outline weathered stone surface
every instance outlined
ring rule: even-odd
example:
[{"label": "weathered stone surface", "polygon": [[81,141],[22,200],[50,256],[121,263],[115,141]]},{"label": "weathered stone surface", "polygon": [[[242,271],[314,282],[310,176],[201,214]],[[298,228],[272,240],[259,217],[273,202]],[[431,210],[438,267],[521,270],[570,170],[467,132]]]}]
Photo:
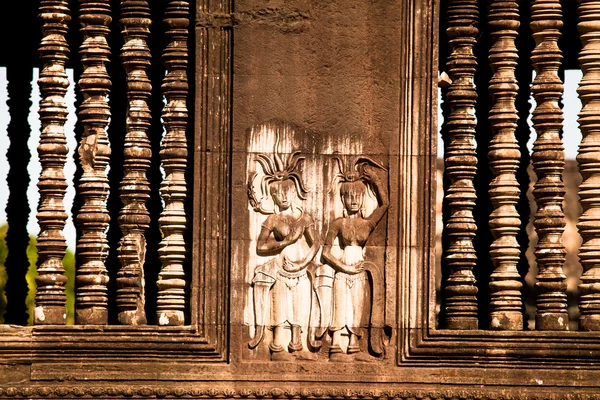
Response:
[{"label": "weathered stone surface", "polygon": [[180,326],[185,324],[185,297],[186,278],[183,267],[186,257],[186,244],[184,236],[188,220],[185,208],[187,193],[187,184],[185,175],[187,166],[188,150],[186,131],[188,124],[188,86],[187,69],[189,52],[187,45],[190,9],[188,1],[169,1],[165,14],[166,35],[169,41],[162,57],[166,67],[166,74],[162,87],[166,102],[162,115],[166,132],[161,145],[161,161],[166,175],[161,185],[161,195],[165,204],[159,221],[163,239],[160,244],[159,252],[162,265],[157,284],[159,288],[156,319],[161,326]]},{"label": "weathered stone surface", "polygon": [[563,117],[559,104],[560,97],[564,89],[558,73],[562,58],[558,43],[562,21],[562,9],[559,1],[549,0],[540,0],[532,3],[532,16],[531,27],[537,44],[532,54],[532,62],[536,71],[536,78],[533,83],[531,89],[537,104],[532,120],[538,136],[532,154],[533,166],[537,176],[537,182],[533,191],[538,207],[534,223],[539,238],[535,253],[539,272],[536,285],[538,289],[536,323],[536,330],[568,330],[567,295],[567,283],[563,268],[566,252],[562,237],[566,223],[563,208],[565,190],[562,178],[565,155],[560,135]]},{"label": "weathered stone surface", "polygon": [[78,111],[78,117],[84,131],[78,148],[79,158],[83,173],[77,189],[82,202],[77,218],[81,234],[77,243],[77,254],[81,263],[77,269],[76,288],[76,324],[102,325],[108,323],[108,274],[105,263],[109,248],[106,233],[110,218],[106,205],[110,188],[107,175],[107,169],[110,159],[111,150],[107,132],[110,116],[108,97],[111,85],[111,81],[106,69],[111,53],[107,40],[112,19],[109,0],[81,0],[79,19],[83,40],[80,50],[81,61],[83,69],[78,85],[83,98]]},{"label": "weathered stone surface", "polygon": [[150,8],[146,1],[124,0],[120,6],[120,20],[124,42],[121,52],[121,59],[127,74],[127,94],[128,98],[126,132],[124,140],[124,156],[123,177],[120,187],[121,200],[123,204],[119,218],[122,235],[119,247],[119,258],[122,266],[117,275],[117,305],[119,312],[119,323],[127,325],[146,325],[144,267],[146,251],[145,233],[149,226],[150,216],[145,203],[150,196],[150,188],[146,173],[150,166],[151,148],[147,133],[152,117],[148,102],[152,88],[147,72],[151,58],[150,50],[147,43],[151,25]]},{"label": "weathered stone surface", "polygon": [[[475,89],[473,85],[477,1],[449,0],[452,10],[439,14],[438,1],[329,1],[274,0],[212,1],[167,1],[123,0],[125,25],[124,62],[129,80],[128,101],[110,103],[110,81],[106,67],[120,28],[109,7],[118,2],[81,0],[77,13],[83,25],[81,93],[82,163],[79,257],[78,326],[0,326],[0,398],[323,398],[330,399],[533,398],[595,398],[600,340],[595,332],[477,330],[477,316],[489,312],[487,301],[476,305],[474,272],[488,275],[493,269],[489,257],[472,258],[474,228],[472,179],[476,170],[473,155],[484,155],[474,144]],[[514,100],[516,1],[492,1],[491,24],[479,26],[482,35],[492,28],[495,108],[492,113],[495,183],[495,234],[498,241],[512,243],[515,188],[513,171],[518,161],[511,132],[516,113],[508,104]],[[141,240],[122,241],[121,259],[136,264],[114,294],[107,285],[107,272],[117,272],[118,266],[106,265],[107,196],[118,188],[105,178],[110,151],[106,134],[110,112],[126,113],[129,104],[129,120],[122,136],[130,153],[123,166],[125,179],[122,227],[140,238],[147,225],[158,224],[163,233],[156,326],[141,325]],[[435,257],[436,87],[447,83],[451,96],[450,167],[453,224],[460,240],[453,242],[457,264],[448,269],[455,284],[447,329],[438,329]],[[164,172],[160,193],[164,203],[163,213],[143,211],[148,184],[142,176],[148,160],[146,136],[155,140],[162,134],[145,128],[149,115],[133,116],[131,110],[150,96],[146,73],[164,80],[165,110],[150,106],[151,119],[162,117],[165,129],[160,156]],[[452,53],[447,78],[437,73],[438,22],[449,16]],[[105,325],[108,313],[122,310],[134,304],[137,325]],[[498,245],[510,273],[507,280],[497,267],[495,281],[517,281],[513,269],[515,249]],[[150,47],[156,57],[164,50],[165,76],[151,63],[146,72]],[[582,17],[595,21],[597,1],[582,1]],[[592,49],[594,23],[582,23],[587,55]],[[581,87],[592,87],[595,63],[582,55],[582,62],[590,67]],[[495,307],[508,300],[514,312],[516,294],[499,290]],[[581,121],[587,131],[588,150],[595,146],[592,123]],[[152,34],[147,36],[148,16],[166,25],[152,24]],[[195,35],[191,34],[191,8],[196,12]],[[64,0],[46,0],[43,4],[64,7]],[[582,165],[593,176],[594,163]],[[187,81],[192,60],[195,75]]]},{"label": "weathered stone surface", "polygon": [[600,8],[600,1],[586,0],[579,4],[580,19],[578,27],[580,32],[583,47],[579,59],[583,75],[578,90],[582,103],[582,108],[579,116],[579,120],[582,138],[577,157],[582,178],[579,193],[580,200],[583,210],[577,225],[583,240],[579,254],[583,270],[579,286],[580,296],[580,330],[600,331],[600,286],[598,256],[597,246],[600,242],[600,235],[597,228],[600,223],[600,208],[598,204],[597,182],[598,178],[597,164],[599,159],[600,143],[597,138],[598,103],[600,99],[596,91],[598,84],[595,76],[597,67],[595,59],[600,56],[596,43],[597,38],[600,34],[600,22],[597,18]]},{"label": "weathered stone surface", "polygon": [[[254,349],[239,348],[246,360],[268,360],[278,353],[268,349],[275,331],[277,342],[282,334],[287,335],[285,346],[295,335],[292,321],[290,329],[257,328],[253,299],[258,293],[260,268],[269,258],[256,252],[258,235],[265,217],[257,218],[261,213],[248,208],[247,196],[243,196],[243,177],[260,174],[254,184],[257,199],[261,197],[259,182],[264,170],[253,160],[262,153],[273,158],[276,131],[282,131],[280,152],[287,157],[297,149],[305,159],[298,170],[308,191],[297,204],[311,219],[320,242],[318,252],[306,268],[310,283],[305,290],[308,297],[302,307],[306,313],[301,333],[304,344],[295,359],[299,362],[326,362],[330,353],[333,358],[352,363],[359,359],[375,361],[383,357],[382,343],[384,324],[393,327],[396,291],[392,283],[396,278],[394,259],[386,255],[387,244],[395,242],[397,225],[384,218],[357,250],[378,272],[362,272],[351,279],[369,279],[368,284],[357,283],[353,293],[342,305],[340,296],[332,293],[341,290],[342,274],[331,267],[331,263],[340,263],[343,252],[323,257],[321,249],[328,234],[335,238],[341,231],[333,225],[346,223],[340,198],[341,180],[337,156],[342,160],[342,170],[347,171],[362,156],[383,166],[385,202],[397,202],[397,182],[391,177],[401,151],[397,137],[399,82],[399,24],[397,3],[359,1],[349,6],[336,2],[289,2],[267,5],[251,1],[237,4],[234,16],[235,47],[234,51],[233,134],[232,179],[241,186],[233,195],[233,255],[232,287],[237,294],[231,316],[233,326],[246,326],[242,337]],[[330,320],[338,319],[345,307],[350,307],[355,317],[370,322],[360,323],[361,334],[353,338],[353,322],[348,323],[350,331],[335,329]],[[266,283],[265,296],[278,311],[286,295],[278,292],[277,271],[272,282]],[[377,206],[377,197],[371,189],[367,200],[376,205],[362,215],[368,217]],[[274,208],[267,192],[263,194],[269,208]],[[356,171],[359,186],[365,183]],[[359,298],[367,294],[367,303]],[[282,362],[273,362],[272,370]]]},{"label": "weathered stone surface", "polygon": [[37,285],[34,324],[58,325],[66,322],[66,302],[65,285],[67,281],[62,263],[66,248],[66,241],[62,232],[67,218],[63,201],[67,186],[64,174],[64,166],[68,151],[64,129],[67,113],[65,97],[69,83],[65,68],[68,55],[68,44],[65,37],[68,29],[68,24],[71,19],[67,1],[45,1],[40,4],[40,17],[43,22],[42,28],[43,36],[39,50],[41,59],[44,64],[38,82],[42,99],[40,103],[40,120],[42,124],[38,153],[42,167],[38,184],[41,198],[37,216],[41,228],[37,243],[38,255],[38,275],[35,280]]},{"label": "weathered stone surface", "polygon": [[448,59],[447,70],[452,83],[449,87],[446,98],[450,108],[447,125],[449,141],[444,158],[446,174],[450,183],[444,197],[450,212],[445,228],[450,241],[445,251],[445,260],[448,270],[445,285],[445,327],[449,329],[471,330],[478,328],[478,305],[476,295],[478,291],[474,273],[477,263],[477,257],[473,242],[477,228],[473,217],[476,195],[473,181],[477,168],[477,159],[475,137],[475,106],[477,95],[474,80],[477,63],[473,48],[476,42],[478,15],[477,2],[472,0],[450,3],[448,10],[448,26],[447,31],[451,53]]},{"label": "weathered stone surface", "polygon": [[489,61],[492,72],[489,88],[492,105],[489,115],[492,134],[488,154],[489,164],[494,177],[490,183],[489,196],[494,209],[489,218],[489,225],[494,238],[490,248],[490,257],[494,267],[489,285],[491,290],[490,309],[490,329],[501,330],[522,330],[523,326],[521,291],[522,283],[517,268],[520,256],[520,250],[517,238],[520,229],[521,221],[516,207],[519,199],[520,190],[516,175],[521,155],[515,133],[517,127],[518,115],[515,102],[518,88],[515,72],[517,66],[518,56],[515,40],[519,24],[519,3],[510,1],[494,1],[490,3],[488,19],[492,46],[489,53]]}]

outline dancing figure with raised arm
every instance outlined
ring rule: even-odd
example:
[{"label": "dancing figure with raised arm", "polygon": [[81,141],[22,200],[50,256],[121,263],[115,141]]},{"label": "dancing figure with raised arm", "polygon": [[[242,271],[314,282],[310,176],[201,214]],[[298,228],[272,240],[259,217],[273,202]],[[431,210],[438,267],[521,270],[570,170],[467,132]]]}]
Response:
[{"label": "dancing figure with raised arm", "polygon": [[[371,327],[370,338],[371,350],[376,354],[382,354],[383,304],[383,275],[380,267],[364,259],[365,247],[370,235],[388,210],[388,196],[387,179],[383,179],[382,175],[387,176],[387,172],[381,165],[367,158],[359,158],[352,169],[344,171],[341,160],[337,159],[340,171],[336,178],[340,185],[339,191],[343,207],[343,216],[334,220],[330,225],[325,241],[322,255],[327,264],[332,267],[335,272],[332,283],[333,301],[332,313],[329,328],[332,338],[329,355],[331,361],[346,361],[352,359],[369,360],[368,353],[361,354],[359,340],[363,333],[363,327]],[[375,195],[378,205],[369,215],[365,215],[365,199],[368,189]],[[332,250],[336,240],[342,253],[336,255]],[[341,344],[343,334],[348,336],[345,353]],[[369,283],[369,278],[367,274],[371,275],[372,289]],[[367,308],[372,299],[370,310]]]}]

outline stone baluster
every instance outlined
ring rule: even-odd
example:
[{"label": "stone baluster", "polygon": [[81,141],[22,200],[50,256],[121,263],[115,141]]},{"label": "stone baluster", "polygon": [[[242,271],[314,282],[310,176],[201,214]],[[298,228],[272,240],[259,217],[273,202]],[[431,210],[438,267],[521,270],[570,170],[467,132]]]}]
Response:
[{"label": "stone baluster", "polygon": [[66,302],[65,285],[67,281],[62,262],[67,247],[63,232],[67,216],[63,202],[67,184],[64,173],[64,167],[68,151],[64,127],[68,114],[65,98],[69,83],[65,68],[69,50],[65,37],[70,19],[68,0],[42,0],[39,7],[42,24],[42,38],[39,50],[42,67],[38,82],[41,97],[39,114],[41,123],[40,143],[38,147],[41,169],[38,185],[40,196],[37,218],[40,226],[40,233],[37,240],[38,260],[38,275],[35,279],[37,287],[35,298],[34,322],[37,326],[43,324],[54,325],[66,324]]},{"label": "stone baluster", "polygon": [[159,220],[163,238],[159,246],[159,252],[162,265],[158,280],[157,319],[159,325],[183,325],[185,320],[184,312],[185,306],[185,277],[183,267],[186,254],[186,245],[184,239],[184,233],[187,221],[184,206],[187,192],[185,176],[188,154],[186,136],[186,130],[188,117],[187,100],[188,92],[187,71],[188,53],[187,42],[189,22],[189,1],[170,0],[167,6],[165,18],[166,32],[168,42],[163,58],[167,71],[162,87],[166,100],[166,104],[163,110],[163,117],[166,133],[162,143],[160,154],[165,174],[160,191],[165,205]]},{"label": "stone baluster", "polygon": [[494,269],[491,275],[490,328],[500,330],[522,330],[523,324],[521,292],[522,283],[517,268],[520,256],[520,249],[516,237],[519,232],[521,222],[516,206],[519,200],[520,190],[516,175],[519,164],[520,154],[519,145],[515,136],[518,118],[515,102],[518,89],[515,73],[518,57],[515,41],[519,24],[519,12],[517,0],[494,0],[490,3],[489,14],[489,26],[492,45],[490,51],[489,58],[492,75],[489,86],[492,103],[489,117],[492,134],[488,155],[493,178],[490,184],[490,199],[494,208],[490,216],[489,225],[494,238],[491,245],[490,254]]},{"label": "stone baluster", "polygon": [[107,41],[107,37],[110,31],[111,15],[110,0],[80,0],[80,22],[83,39],[80,52],[83,69],[79,84],[83,100],[80,106],[78,116],[83,129],[79,150],[80,161],[83,172],[77,189],[82,202],[77,218],[81,234],[77,244],[77,251],[80,264],[77,269],[76,282],[76,323],[81,324],[106,324],[108,319],[107,304],[107,288],[108,278],[105,262],[108,251],[108,244],[106,234],[110,218],[106,205],[109,192],[109,182],[107,176],[107,168],[111,152],[107,134],[107,127],[110,117],[108,99],[111,83],[106,67],[109,61],[110,51]]},{"label": "stone baluster", "polygon": [[536,330],[568,330],[566,277],[562,270],[566,253],[562,240],[562,236],[566,223],[562,207],[565,191],[562,179],[565,155],[560,133],[562,127],[563,115],[559,103],[563,90],[562,82],[558,75],[562,57],[558,44],[560,30],[563,25],[560,0],[535,0],[532,4],[531,28],[536,45],[531,58],[536,75],[531,88],[536,104],[532,119],[537,135],[533,148],[532,160],[537,179],[533,192],[537,206],[534,223],[538,238],[535,254],[539,271],[536,284],[538,292],[537,301]]},{"label": "stone baluster", "polygon": [[446,329],[478,329],[478,320],[477,289],[473,271],[477,262],[473,241],[477,229],[473,215],[476,197],[473,181],[476,171],[477,160],[475,146],[475,105],[477,96],[474,84],[474,76],[477,64],[473,51],[478,31],[476,26],[478,19],[477,0],[449,0],[447,17],[448,25],[447,33],[451,50],[447,66],[447,72],[452,82],[448,90],[446,101],[449,103],[450,111],[447,121],[449,141],[445,155],[445,171],[451,183],[444,197],[448,205],[450,214],[445,228],[448,232],[449,244],[445,259],[449,270],[445,293]]},{"label": "stone baluster", "polygon": [[120,213],[119,222],[123,234],[119,247],[119,258],[122,266],[117,275],[117,297],[116,302],[119,313],[118,317],[120,324],[135,325],[146,324],[144,292],[144,267],[146,244],[145,233],[150,223],[150,216],[145,204],[151,193],[146,173],[150,166],[151,148],[147,133],[151,122],[151,114],[148,104],[151,91],[151,82],[146,73],[151,61],[150,49],[147,44],[151,23],[149,6],[147,0],[122,0],[121,5],[121,21],[124,44],[122,48],[121,59],[127,75],[127,98],[128,102],[124,148],[124,174],[120,188],[120,195],[123,206]]},{"label": "stone baluster", "polygon": [[600,330],[600,186],[600,34],[600,0],[581,0],[578,5],[579,15],[579,21],[578,28],[581,36],[582,48],[579,59],[583,75],[579,85],[578,91],[582,104],[579,120],[582,137],[577,157],[580,172],[582,176],[582,182],[579,188],[579,196],[583,211],[579,219],[577,226],[583,241],[579,251],[579,256],[583,269],[583,273],[580,279],[579,289],[580,293],[580,317],[579,322],[581,330]]}]

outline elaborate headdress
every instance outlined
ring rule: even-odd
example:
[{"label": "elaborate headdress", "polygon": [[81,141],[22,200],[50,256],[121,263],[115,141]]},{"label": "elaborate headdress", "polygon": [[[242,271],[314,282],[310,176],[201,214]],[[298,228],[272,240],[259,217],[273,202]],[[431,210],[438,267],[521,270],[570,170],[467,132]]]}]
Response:
[{"label": "elaborate headdress", "polygon": [[254,181],[258,175],[256,172],[251,175],[249,179],[247,188],[249,201],[254,211],[266,214],[271,214],[275,212],[274,210],[267,210],[263,208],[262,202],[265,198],[270,196],[269,187],[273,182],[291,180],[294,184],[297,194],[300,199],[305,200],[308,192],[304,186],[302,179],[298,171],[300,164],[305,160],[300,151],[296,151],[288,156],[279,153],[279,134],[277,131],[273,155],[270,157],[264,154],[259,154],[255,160],[261,165],[264,175],[261,180],[261,190],[262,196],[260,200],[257,199],[254,190]]},{"label": "elaborate headdress", "polygon": [[354,162],[345,167],[343,161],[338,157],[334,157],[337,163],[339,171],[334,178],[333,187],[336,187],[338,183],[348,183],[361,181],[366,184],[370,183],[368,176],[365,172],[364,167],[367,166],[371,166],[379,168],[385,171],[388,171],[384,166],[368,157],[360,156]]},{"label": "elaborate headdress", "polygon": [[[344,195],[344,186],[349,192],[351,189],[365,191],[365,194],[372,196],[370,191],[367,190],[372,184],[369,174],[365,172],[365,166],[372,166],[387,171],[387,170],[384,166],[370,158],[362,156],[357,158],[353,163],[350,163],[345,167],[342,159],[338,157],[334,157],[338,167],[339,171],[334,177],[333,182],[332,189],[337,191],[339,186],[339,194]],[[347,217],[347,211],[345,207],[343,209],[344,217]],[[364,218],[364,203],[361,210],[361,214]]]}]

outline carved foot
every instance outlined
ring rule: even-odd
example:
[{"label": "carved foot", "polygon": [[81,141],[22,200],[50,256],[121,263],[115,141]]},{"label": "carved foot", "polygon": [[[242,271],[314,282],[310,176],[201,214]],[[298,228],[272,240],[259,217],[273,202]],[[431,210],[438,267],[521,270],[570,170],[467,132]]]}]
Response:
[{"label": "carved foot", "polygon": [[322,341],[321,339],[323,335],[318,335],[320,334],[322,329],[321,329],[313,327],[309,329],[309,341],[310,347],[316,350],[319,350],[322,346]]},{"label": "carved foot", "polygon": [[337,345],[334,345],[330,347],[329,357],[329,361],[332,362],[351,362],[353,357],[343,352],[342,351],[341,347]]},{"label": "carved foot", "polygon": [[289,351],[292,352],[297,352],[302,351],[303,347],[301,342],[297,343],[294,343],[290,342],[288,346]]},{"label": "carved foot", "polygon": [[343,362],[347,363],[348,362],[352,362],[353,358],[349,355],[345,353],[331,353],[329,356],[329,361],[332,362]]},{"label": "carved foot", "polygon": [[283,346],[273,345],[272,342],[269,346],[269,347],[271,351],[271,360],[274,361],[293,361],[294,357],[288,352],[284,350]]},{"label": "carved foot", "polygon": [[354,354],[361,352],[360,347],[356,342],[356,344],[352,344],[348,345],[347,352],[347,353],[351,355]]},{"label": "carved foot", "polygon": [[313,361],[317,360],[318,356],[314,353],[311,352],[307,350],[303,350],[299,352],[298,352],[295,354],[297,359],[300,360]]},{"label": "carved foot", "polygon": [[288,345],[288,348],[290,352],[298,352],[304,349],[303,348],[303,347],[301,339],[301,327],[296,325],[292,325],[291,329],[292,331],[292,339]]},{"label": "carved foot", "polygon": [[294,358],[291,354],[286,351],[279,351],[275,352],[271,352],[271,361],[281,361],[285,362],[294,360]]},{"label": "carved foot", "polygon": [[374,360],[374,357],[370,356],[368,353],[362,352],[357,352],[359,353],[355,353],[353,356],[354,361],[361,362],[370,362]]}]

